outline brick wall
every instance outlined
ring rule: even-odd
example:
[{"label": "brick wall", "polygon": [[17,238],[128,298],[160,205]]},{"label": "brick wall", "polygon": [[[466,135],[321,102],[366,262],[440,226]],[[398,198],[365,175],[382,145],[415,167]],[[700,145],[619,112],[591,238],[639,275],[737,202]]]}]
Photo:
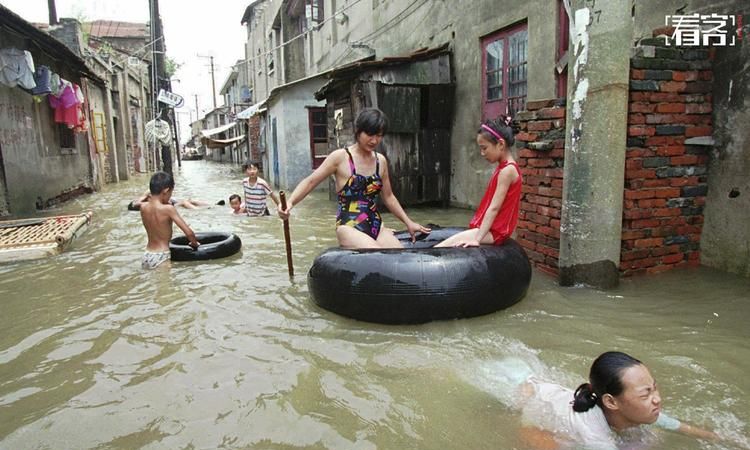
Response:
[{"label": "brick wall", "polygon": [[703,49],[666,47],[662,37],[642,41],[631,61],[631,72],[621,258],[620,268],[623,274],[654,273],[681,266],[698,266],[700,259],[700,239],[703,221],[703,209],[708,188],[707,183],[708,145],[693,145],[712,136],[712,72],[709,51]]},{"label": "brick wall", "polygon": [[562,198],[565,133],[565,99],[527,102],[527,110],[517,114],[516,119],[522,129],[516,136],[517,160],[523,176],[523,183],[519,219],[515,238],[525,249],[532,263],[539,269],[556,275],[558,270],[560,227],[560,218]]},{"label": "brick wall", "polygon": [[[623,275],[661,272],[675,267],[699,265],[703,212],[707,191],[708,155],[712,132],[712,65],[709,52],[703,49],[666,47],[662,37],[642,41],[631,61],[631,72],[620,269]],[[518,162],[524,177],[524,183],[516,239],[526,250],[533,264],[539,269],[554,274],[558,272],[560,224],[563,178],[565,114],[564,100],[545,100],[528,103],[527,110],[516,114],[521,130],[517,136]]]}]

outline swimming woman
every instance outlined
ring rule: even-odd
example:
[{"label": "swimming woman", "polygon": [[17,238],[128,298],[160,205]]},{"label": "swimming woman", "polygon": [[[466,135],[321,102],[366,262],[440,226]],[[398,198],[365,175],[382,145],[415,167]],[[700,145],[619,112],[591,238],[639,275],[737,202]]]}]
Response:
[{"label": "swimming woman", "polygon": [[554,383],[545,382],[537,378],[526,363],[515,358],[509,358],[496,364],[496,379],[502,379],[509,389],[500,388],[498,398],[521,411],[523,425],[520,431],[520,439],[529,447],[547,449],[578,448],[615,450],[619,448],[647,448],[654,437],[644,426],[652,424],[659,428],[666,429],[704,440],[720,440],[716,433],[693,426],[670,417],[662,411],[662,400],[655,380],[646,366],[640,361],[622,352],[609,351],[598,356],[591,366],[588,382],[581,385],[574,391]]},{"label": "swimming woman", "polygon": [[331,175],[335,175],[335,183],[338,196],[338,211],[336,221],[336,234],[340,246],[344,248],[401,248],[402,246],[391,230],[383,227],[382,219],[377,207],[378,196],[382,199],[383,204],[406,226],[413,240],[415,233],[429,233],[431,230],[411,220],[406,213],[393,193],[391,187],[386,157],[376,151],[387,128],[387,118],[383,112],[375,108],[365,108],[358,115],[355,121],[355,143],[346,148],[336,150],[329,154],[318,169],[299,183],[289,198],[286,210],[278,207],[278,214],[284,220],[288,219],[292,208],[298,204],[319,184]]}]

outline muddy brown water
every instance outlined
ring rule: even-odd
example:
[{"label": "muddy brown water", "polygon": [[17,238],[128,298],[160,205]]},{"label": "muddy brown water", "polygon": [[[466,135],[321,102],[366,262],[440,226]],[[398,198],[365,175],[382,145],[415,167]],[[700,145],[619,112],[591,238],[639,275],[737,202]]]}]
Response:
[{"label": "muddy brown water", "polygon": [[[593,357],[610,348],[625,351],[648,363],[660,386],[666,412],[691,422],[713,428],[747,445],[750,385],[750,281],[705,268],[623,280],[621,287],[608,292],[585,288],[560,288],[551,277],[535,271],[527,298],[511,308],[484,317],[414,326],[386,326],[352,321],[320,309],[309,301],[305,275],[315,256],[336,242],[332,224],[335,206],[324,193],[315,193],[295,210],[291,226],[296,274],[294,281],[288,279],[281,224],[277,218],[236,218],[226,206],[180,212],[196,231],[232,231],[244,241],[241,254],[214,262],[174,263],[171,271],[145,272],[138,263],[146,239],[137,213],[126,211],[126,203],[145,190],[148,178],[144,175],[65,204],[54,214],[94,210],[94,224],[64,254],[50,259],[0,265],[0,449],[200,449],[227,448],[280,449],[523,449],[516,436],[520,419],[488,393],[487,381],[475,376],[477,369],[511,354],[531,362],[547,378],[572,387],[583,381]],[[176,197],[194,197],[214,202],[240,190],[240,169],[202,161],[189,161],[177,174]],[[422,208],[409,210],[416,221],[464,226],[472,212],[459,209]],[[664,432],[658,448],[737,448],[727,444],[708,444]],[[386,224],[396,227],[393,217],[386,216]]]}]

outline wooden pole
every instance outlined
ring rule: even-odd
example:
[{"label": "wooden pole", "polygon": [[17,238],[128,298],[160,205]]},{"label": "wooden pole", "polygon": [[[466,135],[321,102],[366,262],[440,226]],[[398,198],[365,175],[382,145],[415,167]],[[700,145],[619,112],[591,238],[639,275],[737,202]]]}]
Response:
[{"label": "wooden pole", "polygon": [[[284,219],[283,222],[284,237],[285,241],[288,270],[290,278],[293,277],[294,273],[292,255],[291,243],[289,225],[288,219]],[[280,191],[279,194],[281,206],[284,211],[287,207],[286,200],[286,195],[284,191]]]}]

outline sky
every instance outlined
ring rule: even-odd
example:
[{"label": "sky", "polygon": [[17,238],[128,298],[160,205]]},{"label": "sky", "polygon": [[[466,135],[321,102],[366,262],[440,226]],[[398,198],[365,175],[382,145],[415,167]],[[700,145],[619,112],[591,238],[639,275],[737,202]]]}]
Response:
[{"label": "sky", "polygon": [[[189,122],[196,119],[195,104],[196,94],[201,117],[213,108],[209,59],[197,55],[214,56],[215,82],[218,107],[223,103],[219,91],[236,61],[244,58],[243,46],[247,38],[245,28],[240,22],[245,9],[252,0],[212,0],[208,2],[197,0],[158,0],[165,35],[166,55],[182,65],[172,79],[172,91],[186,98],[184,106],[176,110],[180,123],[181,144],[190,135]],[[58,18],[73,17],[86,20],[114,20],[145,23],[149,21],[149,0],[55,0]],[[48,22],[48,0],[0,0],[1,4],[30,22]]]}]

